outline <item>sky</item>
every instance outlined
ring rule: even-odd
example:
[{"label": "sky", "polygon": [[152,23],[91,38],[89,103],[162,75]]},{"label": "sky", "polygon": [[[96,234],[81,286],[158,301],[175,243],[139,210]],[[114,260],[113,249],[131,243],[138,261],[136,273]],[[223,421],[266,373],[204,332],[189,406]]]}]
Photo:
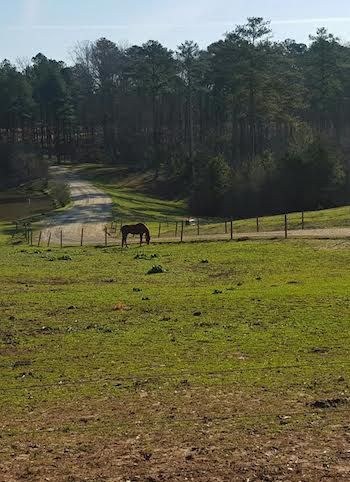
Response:
[{"label": "sky", "polygon": [[70,63],[74,46],[77,42],[105,37],[123,45],[140,44],[150,39],[159,41],[167,47],[174,49],[185,40],[194,40],[203,48],[222,37],[227,32],[233,30],[236,25],[244,23],[248,16],[261,16],[271,21],[271,26],[276,40],[291,38],[301,42],[307,42],[310,33],[315,33],[317,28],[323,26],[346,42],[350,42],[350,0],[291,0],[287,1],[275,0],[0,0],[1,11],[0,20],[0,59],[6,58],[14,62],[18,59],[30,59],[39,52],[51,58],[60,59]]}]

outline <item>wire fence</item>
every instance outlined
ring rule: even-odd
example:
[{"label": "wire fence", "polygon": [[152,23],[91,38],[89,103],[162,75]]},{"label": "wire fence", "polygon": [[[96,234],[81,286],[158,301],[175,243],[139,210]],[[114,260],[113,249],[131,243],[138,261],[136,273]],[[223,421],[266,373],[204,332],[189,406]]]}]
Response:
[{"label": "wire fence", "polygon": [[[336,219],[331,220],[324,216],[316,216],[314,212],[293,213],[269,217],[259,217],[242,220],[236,219],[217,219],[199,218],[150,220],[142,222],[150,228],[152,242],[159,242],[180,243],[198,241],[240,240],[244,238],[252,239],[263,238],[287,239],[291,237],[296,238],[319,238],[326,237],[336,239],[350,237],[350,209],[347,216],[343,213]],[[121,227],[126,224],[135,224],[143,220],[125,219],[113,219],[110,223],[103,225],[89,222],[84,225],[72,223],[68,228],[61,226],[42,229],[36,229],[29,223],[15,223],[12,240],[24,240],[29,246],[46,247],[60,247],[96,245],[101,246],[116,246],[121,244]],[[135,244],[139,242],[139,237],[129,237],[128,243]]]}]

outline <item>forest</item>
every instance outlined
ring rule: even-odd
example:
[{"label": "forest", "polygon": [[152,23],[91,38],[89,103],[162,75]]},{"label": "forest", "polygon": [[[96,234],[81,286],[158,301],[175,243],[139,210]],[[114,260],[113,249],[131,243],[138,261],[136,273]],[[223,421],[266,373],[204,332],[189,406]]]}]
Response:
[{"label": "forest", "polygon": [[227,216],[242,217],[330,207],[346,203],[350,192],[350,47],[323,28],[318,29],[307,45],[293,40],[274,41],[269,21],[254,16],[203,50],[193,41],[186,41],[173,52],[153,39],[140,46],[121,46],[105,38],[75,45],[70,66],[39,53],[30,61],[13,64],[5,59],[0,65],[0,184],[9,186],[47,175],[48,161],[81,163],[94,162],[128,167],[136,172],[152,172],[155,186],[165,186],[168,196],[187,198],[193,214],[205,216]]}]

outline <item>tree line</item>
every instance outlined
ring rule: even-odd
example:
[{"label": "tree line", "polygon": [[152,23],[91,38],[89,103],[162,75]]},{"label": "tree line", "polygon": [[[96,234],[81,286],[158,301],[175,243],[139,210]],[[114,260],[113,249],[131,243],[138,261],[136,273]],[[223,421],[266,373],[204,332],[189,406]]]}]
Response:
[{"label": "tree line", "polygon": [[193,213],[215,216],[243,216],[331,206],[346,202],[349,191],[350,65],[350,48],[323,28],[319,29],[307,45],[293,40],[273,41],[269,22],[254,16],[202,51],[194,41],[185,41],[175,52],[152,40],[140,46],[122,47],[105,38],[76,45],[73,66],[48,58],[39,53],[29,64],[18,68],[5,59],[0,65],[0,172],[2,179],[25,179],[46,171],[45,163],[39,160],[39,151],[47,158],[57,158],[58,163],[68,159],[75,162],[99,162],[132,166],[136,170],[153,170],[155,182],[168,183],[173,195],[187,196]]}]

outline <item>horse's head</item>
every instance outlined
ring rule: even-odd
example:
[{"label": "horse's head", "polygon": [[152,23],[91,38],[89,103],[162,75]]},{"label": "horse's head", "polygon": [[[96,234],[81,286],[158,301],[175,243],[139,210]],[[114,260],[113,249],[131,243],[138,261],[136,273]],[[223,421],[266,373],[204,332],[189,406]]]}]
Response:
[{"label": "horse's head", "polygon": [[149,231],[147,231],[146,234],[146,241],[149,246],[150,242],[151,239]]}]

